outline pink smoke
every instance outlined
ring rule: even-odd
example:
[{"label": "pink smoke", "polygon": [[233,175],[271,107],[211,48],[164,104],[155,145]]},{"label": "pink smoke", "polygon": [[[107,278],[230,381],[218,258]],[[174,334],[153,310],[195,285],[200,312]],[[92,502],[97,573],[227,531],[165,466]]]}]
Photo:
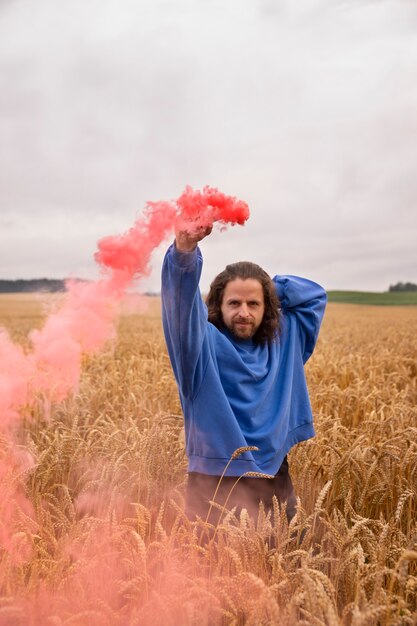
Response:
[{"label": "pink smoke", "polygon": [[[30,558],[32,551],[31,537],[38,529],[33,508],[26,496],[21,480],[21,473],[31,468],[33,461],[28,452],[16,447],[1,439],[2,453],[0,461],[0,553],[7,556],[10,565],[19,565],[26,561]],[[3,582],[2,577],[8,572],[3,561],[0,571],[0,587]]]},{"label": "pink smoke", "polygon": [[33,331],[30,336],[33,347],[32,352],[24,353],[22,349],[12,343],[4,331],[0,331],[0,430],[5,430],[19,415],[19,411],[24,407],[30,405],[39,393],[52,402],[59,402],[76,390],[79,382],[82,355],[94,353],[101,349],[108,340],[115,337],[114,322],[118,312],[118,305],[132,282],[149,274],[151,254],[176,227],[192,229],[218,222],[222,225],[244,224],[249,216],[248,204],[208,186],[199,191],[187,186],[177,200],[152,202],[146,204],[143,214],[125,234],[118,236],[110,236],[99,241],[95,258],[103,270],[103,278],[99,281],[91,283],[68,281],[66,295],[59,308],[48,317],[42,329]]},{"label": "pink smoke", "polygon": [[103,238],[98,244],[99,250],[95,256],[96,261],[103,266],[126,272],[130,277],[147,275],[149,269],[148,265],[152,251],[161,243],[175,226],[191,230],[198,227],[211,226],[215,221],[225,225],[243,224],[249,218],[249,209],[246,203],[231,196],[227,196],[216,189],[207,186],[201,191],[195,191],[188,185],[177,200],[169,201],[148,202],[144,211],[145,218],[139,218],[128,232],[121,236]]},{"label": "pink smoke", "polygon": [[[12,342],[6,332],[0,329],[0,443],[4,453],[0,457],[0,547],[7,566],[0,571],[0,585],[6,584],[10,568],[19,567],[30,559],[33,548],[33,536],[39,531],[33,507],[25,494],[23,475],[36,461],[13,443],[11,433],[23,410],[31,406],[40,394],[48,403],[60,401],[76,390],[79,383],[82,355],[98,352],[108,340],[115,337],[114,323],[119,311],[119,305],[132,281],[149,274],[151,254],[175,228],[193,229],[219,222],[223,227],[229,224],[243,224],[250,217],[247,203],[208,187],[196,192],[187,186],[182,195],[175,201],[148,202],[143,214],[125,234],[101,239],[95,258],[103,270],[102,280],[90,283],[68,281],[65,296],[40,330],[31,331],[32,350],[27,352]],[[37,594],[36,602],[31,598],[25,611],[32,624],[44,624],[46,615],[56,613],[56,624],[63,622],[58,614],[80,613],[80,620],[71,623],[86,623],[83,617],[86,607],[92,606],[88,623],[111,623],[97,612],[97,606],[108,604],[112,613],[120,608],[121,596],[118,588],[125,582],[128,559],[120,560],[120,550],[113,534],[115,529],[100,524],[89,534],[90,542],[80,546],[70,541],[66,552],[76,570],[64,603],[61,596],[54,598],[47,586]],[[92,494],[85,494],[74,503],[78,514],[91,511],[100,516],[104,504]],[[139,553],[133,567],[138,571],[143,564]],[[117,506],[123,507],[123,498]]]}]

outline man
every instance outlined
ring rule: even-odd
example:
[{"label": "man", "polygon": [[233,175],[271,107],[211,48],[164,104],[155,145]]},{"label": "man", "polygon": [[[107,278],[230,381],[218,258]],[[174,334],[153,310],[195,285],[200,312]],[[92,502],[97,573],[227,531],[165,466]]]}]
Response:
[{"label": "man", "polygon": [[210,504],[211,499],[226,508],[246,508],[251,515],[256,515],[261,500],[269,510],[274,494],[281,503],[286,502],[287,519],[294,517],[296,500],[288,468],[287,453],[293,445],[314,435],[311,410],[304,372],[304,364],[314,350],[326,302],[326,294],[322,287],[308,280],[290,276],[276,276],[273,280],[257,265],[245,262],[229,265],[212,283],[205,305],[198,291],[203,259],[197,243],[211,233],[211,227],[193,233],[179,231],[165,258],[162,271],[162,302],[164,331],[169,354],[178,386],[185,422],[186,449],[189,461],[189,471],[186,498],[186,511],[190,519],[207,518],[213,523],[218,523],[221,509]]}]

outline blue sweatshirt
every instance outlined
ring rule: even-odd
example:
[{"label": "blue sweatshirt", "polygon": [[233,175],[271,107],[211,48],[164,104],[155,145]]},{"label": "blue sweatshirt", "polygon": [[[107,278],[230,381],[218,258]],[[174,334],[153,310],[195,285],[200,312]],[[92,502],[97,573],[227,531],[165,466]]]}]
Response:
[{"label": "blue sweatshirt", "polygon": [[315,435],[313,420],[304,371],[304,364],[313,352],[326,304],[326,294],[323,288],[311,281],[293,276],[275,276],[273,279],[281,305],[281,331],[275,341],[264,345],[255,345],[251,339],[237,339],[226,329],[220,330],[208,321],[207,308],[200,295],[199,284],[202,267],[202,256],[199,248],[190,253],[180,253],[173,244],[167,251],[162,268],[162,313],[164,332],[170,358],[178,386],[185,423],[186,448],[190,471],[220,476],[235,450],[245,446],[256,446],[258,451],[246,452],[232,461],[225,475],[238,476],[248,471],[275,474],[292,446]]}]

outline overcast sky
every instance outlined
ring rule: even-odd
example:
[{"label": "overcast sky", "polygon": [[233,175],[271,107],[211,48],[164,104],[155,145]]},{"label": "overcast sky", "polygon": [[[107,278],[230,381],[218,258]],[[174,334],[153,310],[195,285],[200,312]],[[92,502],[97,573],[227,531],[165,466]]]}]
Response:
[{"label": "overcast sky", "polygon": [[[207,183],[249,202],[252,213],[246,226],[215,234],[202,245],[205,261],[202,288],[229,262],[248,259],[259,263],[269,272],[305,275],[332,289],[384,290],[397,281],[417,280],[417,0],[0,0],[0,278],[64,277],[69,275],[97,278],[93,256],[98,238],[129,229],[147,200],[176,198],[187,183],[198,189]],[[157,289],[164,246],[154,254],[152,275],[142,288]]]}]

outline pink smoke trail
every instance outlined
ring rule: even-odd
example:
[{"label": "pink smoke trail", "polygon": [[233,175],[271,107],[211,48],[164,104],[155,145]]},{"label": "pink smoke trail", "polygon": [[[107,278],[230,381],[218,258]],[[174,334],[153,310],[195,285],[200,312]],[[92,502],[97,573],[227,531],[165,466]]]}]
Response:
[{"label": "pink smoke trail", "polygon": [[0,588],[4,590],[4,583],[6,583],[10,568],[23,563],[29,559],[32,553],[32,535],[38,531],[33,507],[26,495],[22,479],[24,473],[32,468],[34,464],[34,459],[28,451],[15,445],[0,434],[0,555],[1,559],[0,576]]},{"label": "pink smoke trail", "polygon": [[[228,224],[243,224],[249,218],[249,210],[245,203],[208,186],[197,192],[188,187],[176,201],[148,202],[143,214],[125,234],[100,240],[95,258],[103,270],[103,278],[95,283],[67,282],[67,292],[59,308],[48,317],[42,329],[32,331],[30,336],[33,348],[29,353],[13,343],[5,331],[0,329],[0,449],[4,450],[0,458],[0,551],[5,555],[0,573],[0,587],[7,583],[8,572],[29,560],[33,550],[32,539],[38,528],[34,509],[24,490],[23,473],[34,466],[35,462],[28,453],[14,444],[12,433],[23,409],[30,406],[40,393],[50,402],[59,402],[76,389],[79,381],[82,355],[96,353],[110,339],[115,337],[114,323],[118,313],[118,306],[131,282],[149,273],[151,254],[176,226],[192,229],[218,222],[224,226]],[[112,548],[111,535],[92,535],[91,568],[79,569],[79,583],[96,594],[99,587],[98,599],[110,600],[117,606],[119,587],[113,584],[115,573],[123,574],[119,553]],[[106,547],[107,570],[103,570],[100,560],[102,546]],[[35,618],[29,605],[30,623],[42,624],[44,620]],[[46,607],[51,603],[51,595],[46,591]],[[76,602],[78,594],[71,595],[71,602]],[[80,612],[84,605],[80,601]],[[77,506],[84,506],[81,500]]]},{"label": "pink smoke trail", "polygon": [[246,203],[231,196],[227,196],[216,189],[207,186],[201,191],[194,191],[191,187],[187,186],[179,198],[173,201],[148,202],[145,208],[145,219],[139,218],[128,232],[118,237],[107,237],[98,243],[99,250],[94,257],[103,266],[126,272],[131,277],[136,275],[142,276],[147,273],[151,253],[175,226],[183,227],[189,230],[211,225],[215,222],[222,224],[238,224],[243,225],[249,216],[249,209]]},{"label": "pink smoke trail", "polygon": [[149,274],[151,254],[176,226],[191,229],[211,225],[216,221],[224,226],[245,223],[249,216],[248,204],[234,197],[226,195],[214,188],[206,186],[202,191],[194,190],[188,185],[177,200],[152,202],[146,204],[143,214],[124,235],[107,237],[99,241],[95,259],[105,272],[102,279],[93,283],[67,282],[67,293],[59,309],[48,317],[42,329],[33,331],[30,336],[33,346],[32,352],[24,353],[22,349],[12,343],[4,331],[0,332],[0,430],[6,430],[19,416],[19,410],[31,404],[39,392],[51,402],[59,402],[76,389],[79,381],[82,355],[95,353],[102,348],[107,341],[115,336],[114,324],[118,310],[118,305],[132,281]]}]

